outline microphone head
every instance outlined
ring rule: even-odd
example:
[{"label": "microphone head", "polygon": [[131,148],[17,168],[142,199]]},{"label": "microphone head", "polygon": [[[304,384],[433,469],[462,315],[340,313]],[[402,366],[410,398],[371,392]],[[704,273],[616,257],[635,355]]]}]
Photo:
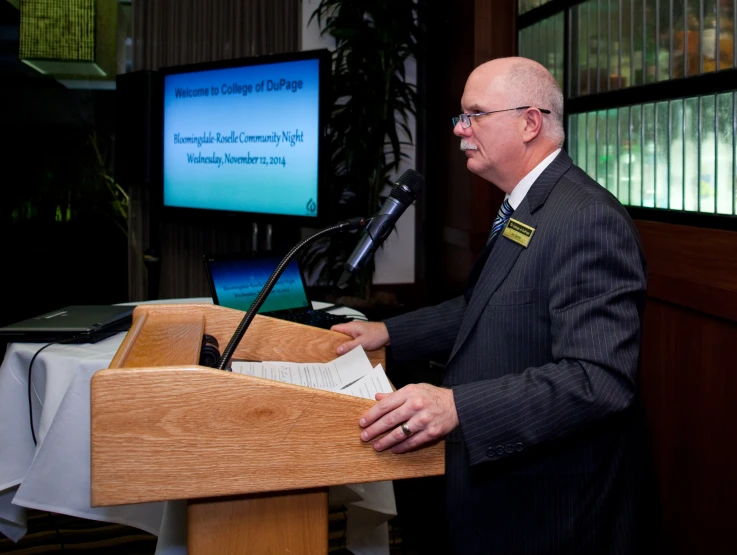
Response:
[{"label": "microphone head", "polygon": [[414,170],[409,169],[402,174],[397,181],[390,194],[390,198],[394,198],[401,204],[408,207],[416,198],[423,186],[425,181],[422,175]]}]

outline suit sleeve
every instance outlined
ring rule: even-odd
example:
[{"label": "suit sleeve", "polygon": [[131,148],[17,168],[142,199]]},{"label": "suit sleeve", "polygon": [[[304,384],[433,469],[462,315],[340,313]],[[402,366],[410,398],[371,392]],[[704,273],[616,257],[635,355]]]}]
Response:
[{"label": "suit sleeve", "polygon": [[550,363],[494,379],[454,386],[453,391],[462,433],[472,465],[489,460],[486,449],[501,445],[512,445],[519,448],[503,453],[504,458],[517,456],[522,449],[563,438],[584,427],[624,410],[632,404],[636,393],[642,309],[646,287],[646,272],[635,229],[625,216],[612,207],[601,203],[591,203],[582,208],[567,221],[551,256],[551,276],[547,284],[553,355]]},{"label": "suit sleeve", "polygon": [[395,361],[400,362],[427,359],[434,357],[446,357],[450,354],[459,330],[467,305],[464,296],[460,296],[437,305],[420,309],[385,321],[389,334],[393,357]]}]

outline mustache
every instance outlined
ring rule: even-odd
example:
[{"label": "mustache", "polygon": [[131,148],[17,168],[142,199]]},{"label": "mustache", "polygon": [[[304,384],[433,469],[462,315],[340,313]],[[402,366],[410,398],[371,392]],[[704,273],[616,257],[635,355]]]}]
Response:
[{"label": "mustache", "polygon": [[462,151],[471,150],[478,150],[477,146],[476,146],[470,142],[464,139],[462,139],[460,143],[460,148]]}]

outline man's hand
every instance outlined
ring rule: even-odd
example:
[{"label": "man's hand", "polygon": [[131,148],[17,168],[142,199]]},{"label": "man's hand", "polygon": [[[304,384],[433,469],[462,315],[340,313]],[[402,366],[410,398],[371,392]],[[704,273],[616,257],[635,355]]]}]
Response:
[{"label": "man's hand", "polygon": [[337,349],[337,354],[344,354],[361,344],[365,350],[375,350],[380,348],[389,344],[389,336],[388,331],[384,323],[380,322],[372,322],[354,321],[349,323],[333,325],[330,330],[346,334],[354,338],[353,340],[339,345]]},{"label": "man's hand", "polygon": [[[427,443],[436,441],[445,436],[458,426],[459,422],[452,390],[421,383],[408,385],[391,394],[377,394],[376,398],[379,402],[362,415],[358,425],[365,428],[361,433],[361,439],[367,442],[387,432],[387,434],[372,445],[378,452],[390,448],[395,453],[403,453]],[[411,434],[408,438],[401,426],[406,423]]]}]

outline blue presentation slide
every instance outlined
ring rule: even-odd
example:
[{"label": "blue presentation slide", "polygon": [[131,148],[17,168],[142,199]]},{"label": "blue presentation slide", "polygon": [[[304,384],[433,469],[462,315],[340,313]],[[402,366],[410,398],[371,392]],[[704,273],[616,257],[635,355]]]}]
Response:
[{"label": "blue presentation slide", "polygon": [[318,195],[319,81],[319,61],[315,59],[166,75],[164,82],[164,147],[163,152],[164,202],[165,206],[301,216],[316,216]]},{"label": "blue presentation slide", "polygon": [[[219,305],[243,311],[247,311],[281,259],[266,257],[253,259],[217,260],[209,262],[211,277]],[[293,260],[284,271],[258,313],[309,307],[309,301],[304,288],[297,262]]]}]

